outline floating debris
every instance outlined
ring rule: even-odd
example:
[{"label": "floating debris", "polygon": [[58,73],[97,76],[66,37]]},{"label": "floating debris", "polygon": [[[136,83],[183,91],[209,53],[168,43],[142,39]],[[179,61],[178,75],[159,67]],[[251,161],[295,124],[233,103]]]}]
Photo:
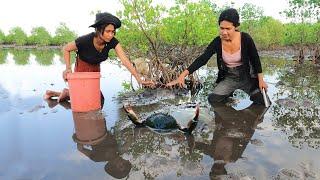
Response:
[{"label": "floating debris", "polygon": [[53,109],[52,108],[51,113],[57,113],[59,111],[57,109]]},{"label": "floating debris", "polygon": [[246,136],[244,132],[241,132],[237,129],[228,129],[226,133],[224,134],[228,137],[235,138],[245,138]]},{"label": "floating debris", "polygon": [[278,81],[275,85],[276,87],[280,86],[284,86],[286,84],[282,81]]},{"label": "floating debris", "polygon": [[307,99],[304,99],[302,102],[302,107],[309,108],[313,107],[314,106],[315,106],[312,102]]},{"label": "floating debris", "polygon": [[305,177],[310,178],[319,179],[320,177],[318,176],[317,178],[317,175],[315,171],[313,170],[314,168],[312,163],[309,163],[301,162],[299,165],[303,172],[305,176]]},{"label": "floating debris", "polygon": [[254,145],[262,147],[260,146],[264,146],[264,144],[261,140],[257,139],[253,139],[249,141],[251,142],[250,143]]},{"label": "floating debris", "polygon": [[41,105],[36,105],[36,106],[29,110],[28,112],[31,112],[29,113],[34,112],[35,112],[39,110],[40,109],[45,108],[45,106]]},{"label": "floating debris", "polygon": [[299,172],[295,170],[291,169],[281,169],[276,178],[277,180],[292,179],[303,179],[302,176],[303,175]]},{"label": "floating debris", "polygon": [[297,106],[297,104],[293,99],[289,98],[285,98],[283,99],[279,99],[275,101],[276,103],[277,104],[281,106],[283,106],[287,107],[292,108]]}]

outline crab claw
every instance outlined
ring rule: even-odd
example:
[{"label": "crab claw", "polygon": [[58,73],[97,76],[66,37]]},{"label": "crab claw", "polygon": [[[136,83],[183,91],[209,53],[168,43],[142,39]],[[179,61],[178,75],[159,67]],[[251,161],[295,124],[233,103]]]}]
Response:
[{"label": "crab claw", "polygon": [[183,128],[182,131],[187,133],[189,134],[193,133],[191,132],[196,128],[198,121],[199,117],[200,107],[198,103],[196,106],[196,109],[194,118],[189,121],[187,125],[187,128]]},{"label": "crab claw", "polygon": [[133,110],[130,104],[124,104],[123,107],[124,111],[126,112],[129,119],[136,125],[142,125],[143,123],[139,121],[139,119],[135,112]]},{"label": "crab claw", "polygon": [[132,111],[132,108],[130,104],[123,104],[123,108],[126,113],[130,113],[128,112]]}]

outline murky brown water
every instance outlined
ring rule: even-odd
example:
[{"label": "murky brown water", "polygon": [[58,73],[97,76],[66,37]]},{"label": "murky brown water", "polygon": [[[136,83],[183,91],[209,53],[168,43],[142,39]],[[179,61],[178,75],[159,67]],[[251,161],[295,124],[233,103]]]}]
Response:
[{"label": "murky brown water", "polygon": [[[173,93],[157,90],[135,99],[135,109],[141,116],[160,110],[169,112],[182,124],[194,114],[194,108],[185,109],[171,106],[188,102],[201,102],[200,121],[192,137],[178,131],[171,133],[161,134],[154,132],[147,128],[136,128],[127,118],[122,109],[122,102],[134,101],[115,98],[124,90],[121,83],[130,81],[129,73],[115,63],[103,63],[101,85],[105,98],[105,104],[101,112],[81,113],[73,113],[68,103],[58,104],[54,101],[46,102],[41,98],[46,89],[60,90],[66,86],[60,77],[64,66],[58,53],[50,50],[45,52],[1,50],[0,57],[0,71],[2,75],[0,79],[0,179],[110,179],[114,178],[137,179],[208,179],[212,178],[251,179],[320,179],[320,117],[319,113],[320,101],[319,69],[308,63],[295,67],[293,62],[280,59],[263,58],[263,65],[272,103],[269,109],[252,105],[247,96],[240,91],[236,93],[236,103],[230,105],[213,108],[207,105],[206,96],[211,90],[217,68],[212,67],[201,70],[200,75],[205,82],[204,87],[195,98],[186,93],[179,97]],[[154,100],[151,105],[144,105],[147,98]]]}]

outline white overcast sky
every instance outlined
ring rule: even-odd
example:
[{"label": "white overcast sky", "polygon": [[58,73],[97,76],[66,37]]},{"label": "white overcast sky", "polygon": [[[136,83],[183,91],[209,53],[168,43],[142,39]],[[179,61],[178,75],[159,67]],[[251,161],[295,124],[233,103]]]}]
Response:
[{"label": "white overcast sky", "polygon": [[[86,1],[80,0],[2,0],[0,8],[0,30],[7,34],[11,28],[17,26],[21,27],[25,32],[30,33],[32,27],[43,26],[53,34],[60,22],[66,23],[68,27],[79,35],[81,35],[92,31],[92,29],[87,27],[94,22],[95,16],[89,13],[93,11],[101,10],[103,12],[107,11],[115,14],[115,12],[123,8],[117,0],[90,0]],[[279,12],[284,10],[287,6],[287,0],[234,0],[231,2],[235,2],[235,8],[240,7],[245,3],[251,3],[263,8],[264,14],[283,21],[285,18],[280,16]],[[175,1],[165,0],[155,0],[155,2],[164,4],[165,5],[172,5]],[[231,0],[216,0],[215,2],[220,6],[226,3],[230,4]]]}]

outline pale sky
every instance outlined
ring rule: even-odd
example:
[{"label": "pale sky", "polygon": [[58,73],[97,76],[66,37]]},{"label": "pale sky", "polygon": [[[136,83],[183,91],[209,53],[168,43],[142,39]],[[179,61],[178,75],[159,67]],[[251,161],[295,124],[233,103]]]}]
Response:
[{"label": "pale sky", "polygon": [[[103,12],[107,11],[114,14],[123,8],[117,0],[88,0],[90,1],[74,0],[5,0],[1,2],[0,11],[0,28],[6,35],[12,27],[18,26],[22,28],[26,33],[30,33],[31,29],[38,26],[43,26],[53,34],[60,22],[66,23],[68,27],[79,35],[82,35],[92,31],[93,29],[87,27],[94,22],[96,16],[91,14],[92,11],[100,10]],[[264,14],[280,20],[285,20],[285,18],[280,16],[279,12],[284,10],[287,5],[287,0],[234,0],[236,8],[240,7],[245,3],[251,3],[263,8]],[[155,0],[155,2],[171,6],[175,1],[163,0]],[[231,0],[211,0],[220,6],[226,3],[230,4]]]}]

